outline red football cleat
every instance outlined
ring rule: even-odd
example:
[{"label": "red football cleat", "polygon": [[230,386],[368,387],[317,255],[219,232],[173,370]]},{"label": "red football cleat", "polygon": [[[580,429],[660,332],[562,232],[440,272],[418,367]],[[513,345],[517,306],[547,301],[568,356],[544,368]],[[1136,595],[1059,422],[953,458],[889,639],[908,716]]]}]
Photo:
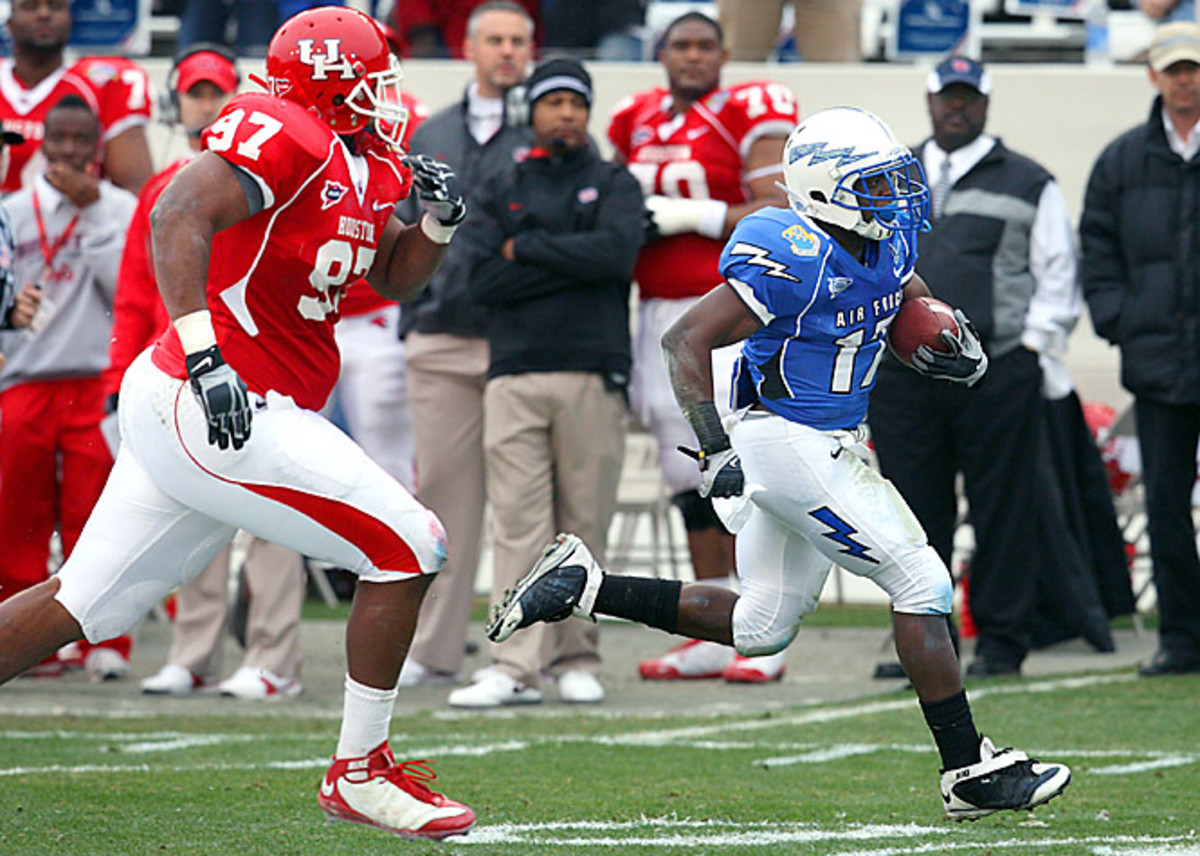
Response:
[{"label": "red football cleat", "polygon": [[732,647],[702,640],[690,640],[672,648],[659,657],[641,661],[638,666],[639,675],[646,680],[668,680],[713,679],[721,677],[724,669],[733,661],[735,653]]},{"label": "red football cleat", "polygon": [[407,839],[439,839],[467,832],[475,822],[475,813],[468,807],[431,790],[425,783],[437,778],[426,761],[412,761],[396,764],[386,741],[365,757],[335,758],[320,787],[318,803],[329,819],[367,824]]},{"label": "red football cleat", "polygon": [[724,670],[722,676],[726,682],[737,683],[765,683],[781,680],[786,671],[786,656],[784,651],[775,654],[753,657],[737,656]]}]

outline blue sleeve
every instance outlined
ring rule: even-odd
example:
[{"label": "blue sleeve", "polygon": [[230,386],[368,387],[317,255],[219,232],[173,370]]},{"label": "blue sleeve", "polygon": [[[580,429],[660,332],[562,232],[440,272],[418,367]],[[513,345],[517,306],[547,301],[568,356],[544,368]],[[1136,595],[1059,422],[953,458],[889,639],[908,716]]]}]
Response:
[{"label": "blue sleeve", "polygon": [[828,250],[820,236],[808,230],[799,222],[785,224],[773,219],[751,215],[738,224],[723,250],[720,261],[720,273],[764,326],[778,317],[803,315],[813,298],[814,286],[818,283]]}]

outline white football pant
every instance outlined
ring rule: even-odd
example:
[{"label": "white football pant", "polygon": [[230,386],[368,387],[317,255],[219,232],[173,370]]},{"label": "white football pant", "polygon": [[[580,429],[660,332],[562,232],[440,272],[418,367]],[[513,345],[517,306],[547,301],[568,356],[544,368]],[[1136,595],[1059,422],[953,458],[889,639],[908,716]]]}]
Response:
[{"label": "white football pant", "polygon": [[820,594],[833,563],[875,582],[891,597],[893,611],[914,614],[949,614],[953,586],[949,572],[928,542],[921,526],[897,490],[854,451],[857,435],[847,431],[820,431],[764,412],[750,411],[734,428],[730,439],[742,462],[746,484],[754,486],[753,509],[736,539],[737,569],[742,591],[733,614],[734,643],[740,655],[756,657],[785,649],[798,631],[801,620],[816,608]]},{"label": "white football pant", "polygon": [[165,595],[200,572],[240,527],[261,538],[349,570],[368,582],[390,582],[439,571],[445,559],[445,534],[439,521],[341,431],[317,413],[297,408],[290,399],[270,393],[265,401],[256,399],[250,439],[240,450],[221,450],[208,443],[208,428],[203,409],[187,382],[169,377],[154,366],[147,350],[129,367],[122,385],[119,410],[122,445],[112,473],[70,559],[59,572],[61,587],[56,597],[80,623],[89,641],[96,642],[122,633]]}]

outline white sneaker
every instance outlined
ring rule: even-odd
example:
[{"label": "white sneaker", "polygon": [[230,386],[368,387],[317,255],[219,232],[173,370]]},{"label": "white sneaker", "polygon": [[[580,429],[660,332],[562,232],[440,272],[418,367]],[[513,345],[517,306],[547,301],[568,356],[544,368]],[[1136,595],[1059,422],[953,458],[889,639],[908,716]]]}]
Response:
[{"label": "white sneaker", "polygon": [[1025,753],[1011,749],[996,750],[990,739],[982,737],[980,747],[981,761],[965,767],[943,771],[940,782],[946,816],[956,820],[974,820],[1001,810],[1029,810],[1061,794],[1071,781],[1071,771],[1065,764],[1045,763],[1029,758]]},{"label": "white sneaker", "polygon": [[638,665],[639,676],[647,680],[667,680],[720,678],[723,672],[735,659],[735,651],[731,646],[700,640],[689,640],[670,649],[661,656],[641,661]]},{"label": "white sneaker", "polygon": [[722,678],[727,682],[736,683],[764,683],[781,680],[786,671],[786,650],[775,654],[753,657],[735,656],[732,662],[727,665],[722,674]]},{"label": "white sneaker", "polygon": [[152,695],[164,695],[183,696],[188,695],[201,689],[203,685],[202,679],[197,675],[181,665],[167,663],[154,675],[143,679],[140,683],[142,693]]},{"label": "white sneaker", "polygon": [[119,653],[111,648],[98,647],[90,649],[84,661],[84,667],[91,680],[95,682],[100,682],[120,679],[128,675],[130,668],[129,661]]},{"label": "white sneaker", "polygon": [[232,676],[218,684],[218,689],[222,695],[245,700],[264,700],[270,698],[291,698],[301,694],[302,686],[298,680],[278,676],[266,669],[243,666],[236,670]]},{"label": "white sneaker", "polygon": [[453,684],[458,682],[458,675],[454,673],[441,672],[430,668],[412,659],[406,659],[401,669],[397,686],[403,688],[411,688],[419,686],[431,686]]},{"label": "white sneaker", "polygon": [[594,704],[603,701],[605,694],[605,690],[596,676],[589,672],[579,669],[565,671],[558,679],[559,699],[565,703],[582,704]]},{"label": "white sneaker", "polygon": [[508,705],[534,704],[541,703],[543,697],[540,690],[522,683],[497,669],[493,669],[481,679],[470,685],[451,692],[448,698],[450,706],[468,708],[487,708]]}]

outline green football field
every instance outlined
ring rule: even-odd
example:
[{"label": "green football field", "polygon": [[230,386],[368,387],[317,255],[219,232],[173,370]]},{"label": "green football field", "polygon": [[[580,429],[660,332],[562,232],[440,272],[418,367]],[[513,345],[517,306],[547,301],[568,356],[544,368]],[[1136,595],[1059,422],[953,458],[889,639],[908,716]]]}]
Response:
[{"label": "green football field", "polygon": [[1200,676],[1139,680],[1124,670],[991,684],[971,690],[977,716],[1004,743],[1072,765],[1075,780],[1065,795],[1032,813],[1006,813],[968,824],[943,820],[937,785],[938,760],[911,693],[902,690],[861,700],[787,707],[749,716],[689,715],[683,710],[652,716],[548,706],[534,711],[462,715],[441,707],[396,719],[392,743],[398,757],[437,759],[438,787],[475,808],[480,821],[469,836],[439,843],[405,842],[366,827],[325,821],[314,799],[336,731],[336,718],[283,716],[7,715],[0,718],[0,854],[351,854],[397,852],[464,854],[855,854],[1046,854],[1116,856],[1200,854]]}]

